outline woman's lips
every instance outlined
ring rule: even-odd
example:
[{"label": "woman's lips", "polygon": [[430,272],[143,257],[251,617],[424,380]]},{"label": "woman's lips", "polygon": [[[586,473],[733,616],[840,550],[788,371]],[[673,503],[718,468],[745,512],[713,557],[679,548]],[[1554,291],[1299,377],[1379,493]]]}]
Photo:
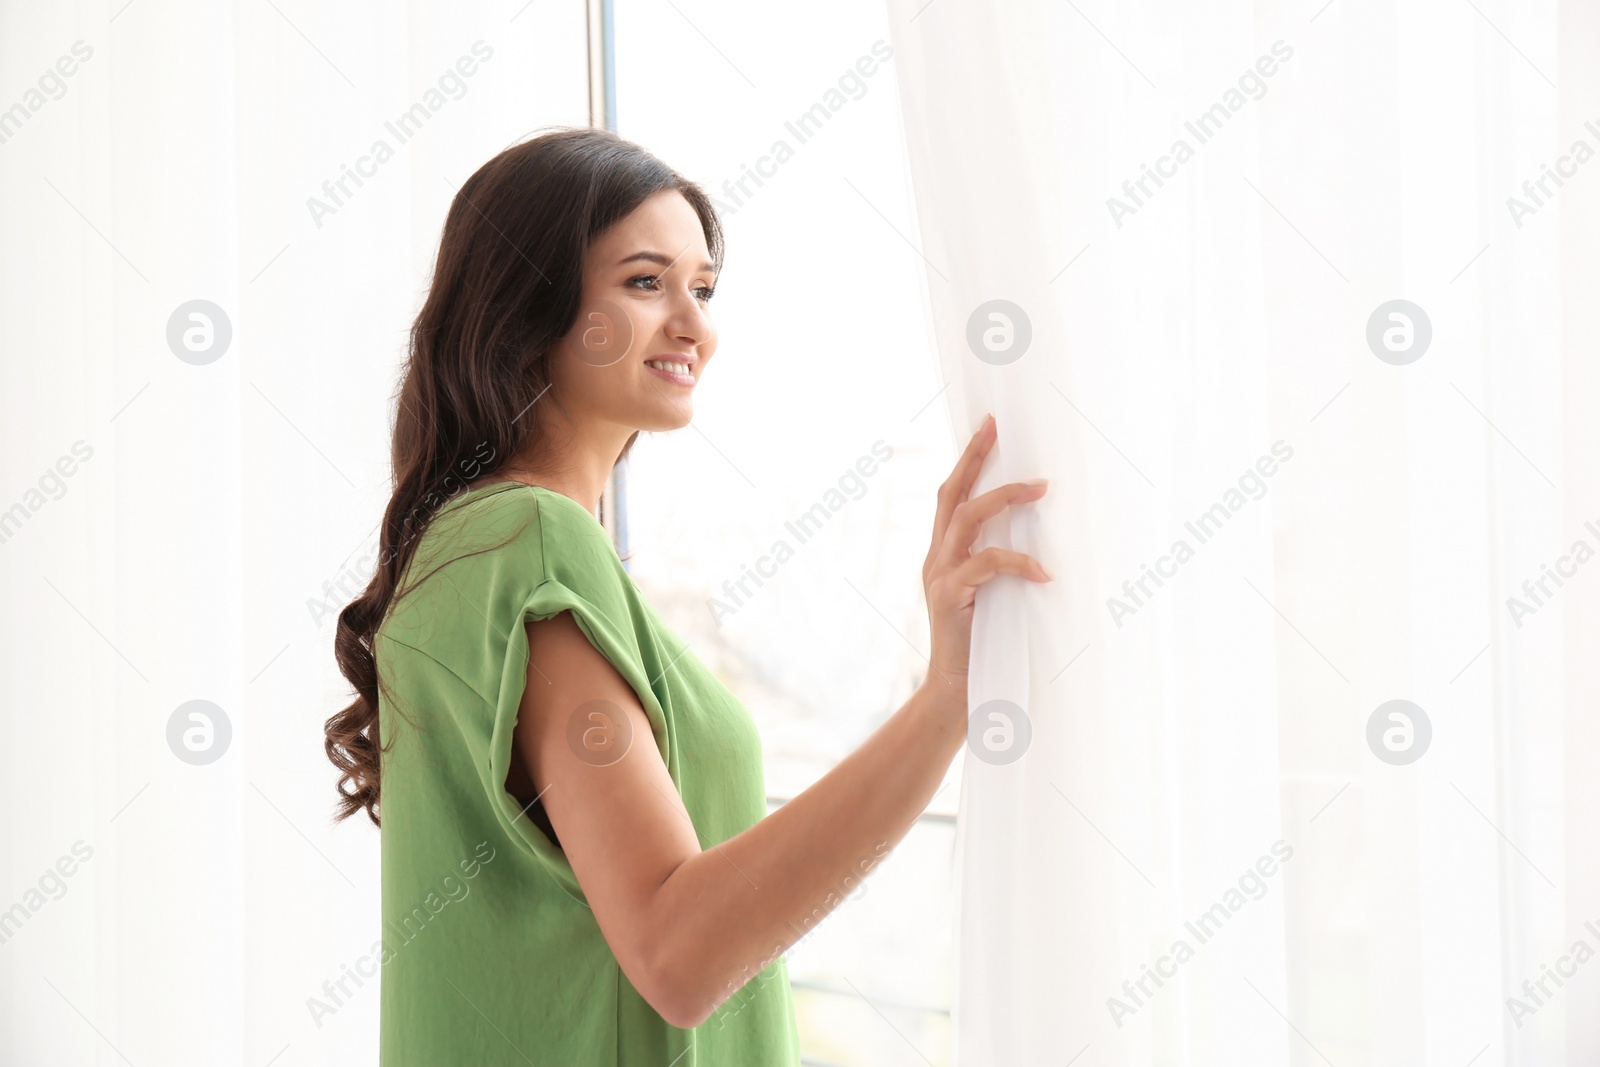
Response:
[{"label": "woman's lips", "polygon": [[647,370],[659,377],[673,384],[686,387],[694,387],[696,381],[692,373],[687,374],[677,373],[663,369],[652,364],[645,363]]}]

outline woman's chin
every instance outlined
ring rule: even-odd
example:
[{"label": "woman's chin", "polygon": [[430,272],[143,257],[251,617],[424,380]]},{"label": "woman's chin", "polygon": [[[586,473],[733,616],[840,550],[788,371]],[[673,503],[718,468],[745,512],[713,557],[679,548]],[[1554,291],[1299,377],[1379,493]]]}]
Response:
[{"label": "woman's chin", "polygon": [[662,432],[680,429],[689,425],[693,417],[693,409],[692,402],[686,398],[680,401],[672,401],[657,405],[645,424],[641,424],[641,429],[653,432]]}]

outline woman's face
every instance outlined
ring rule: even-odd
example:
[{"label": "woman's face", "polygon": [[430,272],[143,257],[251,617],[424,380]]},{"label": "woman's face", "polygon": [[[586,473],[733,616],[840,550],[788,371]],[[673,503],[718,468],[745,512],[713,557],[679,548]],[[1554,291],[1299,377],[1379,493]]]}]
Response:
[{"label": "woman's face", "polygon": [[572,330],[557,344],[551,366],[553,390],[563,406],[576,420],[597,419],[628,430],[662,431],[683,427],[692,419],[692,392],[715,350],[717,335],[707,305],[716,281],[700,220],[688,202],[674,189],[657,192],[603,234],[588,252],[580,313]]}]

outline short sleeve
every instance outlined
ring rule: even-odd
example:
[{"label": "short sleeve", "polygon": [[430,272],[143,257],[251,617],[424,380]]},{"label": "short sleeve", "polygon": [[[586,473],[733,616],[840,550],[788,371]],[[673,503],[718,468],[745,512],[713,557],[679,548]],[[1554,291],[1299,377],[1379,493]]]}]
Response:
[{"label": "short sleeve", "polygon": [[516,579],[506,578],[522,593],[518,601],[504,601],[493,595],[491,601],[516,607],[507,619],[504,670],[493,700],[493,720],[487,757],[476,761],[490,775],[484,784],[499,821],[514,844],[531,853],[568,894],[587,905],[587,901],[566,856],[533,821],[505,788],[521,701],[527,684],[528,645],[525,625],[569,610],[582,633],[633,689],[651,725],[653,738],[675,784],[679,778],[667,711],[647,669],[646,657],[655,658],[639,598],[611,545],[608,533],[579,503],[545,490],[536,499],[537,514],[531,528],[518,534],[522,544]]}]

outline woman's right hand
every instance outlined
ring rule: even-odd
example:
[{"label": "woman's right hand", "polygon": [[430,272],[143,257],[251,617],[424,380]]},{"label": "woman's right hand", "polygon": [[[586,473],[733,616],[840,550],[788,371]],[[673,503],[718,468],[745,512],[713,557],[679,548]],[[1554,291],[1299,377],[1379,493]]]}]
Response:
[{"label": "woman's right hand", "polygon": [[1037,560],[1023,553],[989,546],[974,555],[971,550],[984,522],[1014,503],[1032,502],[1045,494],[1047,483],[1010,482],[969,500],[967,496],[998,434],[992,414],[972,437],[948,479],[940,486],[931,546],[922,571],[931,634],[930,671],[924,684],[957,704],[965,715],[973,606],[977,588],[1000,573],[1018,574],[1041,583],[1053,580]]}]

